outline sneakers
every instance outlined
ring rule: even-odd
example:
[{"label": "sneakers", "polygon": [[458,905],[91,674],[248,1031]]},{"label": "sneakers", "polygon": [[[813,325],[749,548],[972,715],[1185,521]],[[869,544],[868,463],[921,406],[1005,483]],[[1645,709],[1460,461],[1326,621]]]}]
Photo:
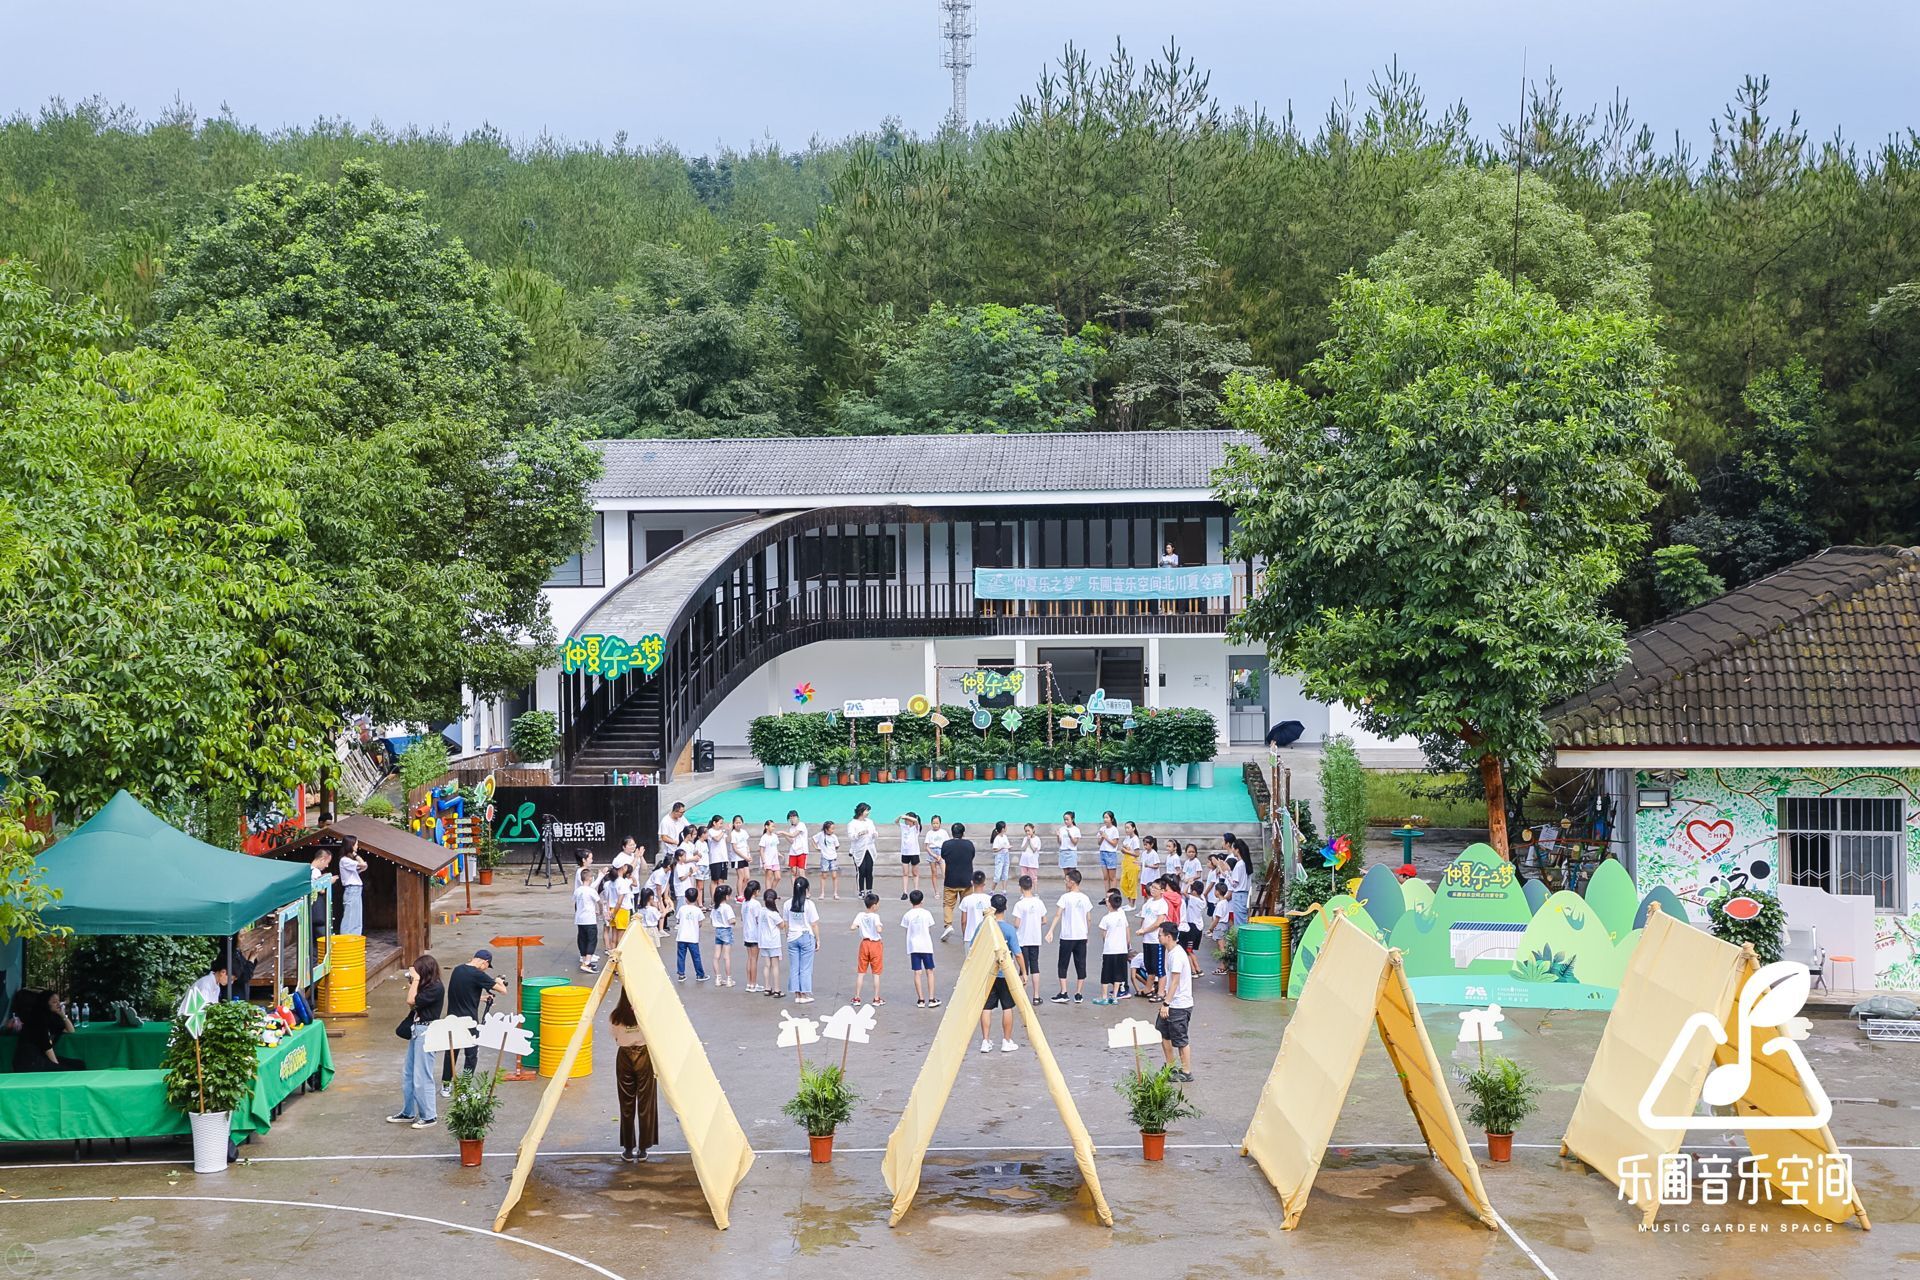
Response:
[{"label": "sneakers", "polygon": [[1065,1004],[1070,1002],[1070,998],[1067,993],[1063,991],[1051,998],[1050,1003]]},{"label": "sneakers", "polygon": [[942,1002],[937,998],[933,998],[926,1001],[925,1007],[930,1008],[939,1007]]},{"label": "sneakers", "polygon": [[1103,1006],[1115,1004],[1115,1000],[1111,998],[1097,997],[1092,1000],[1091,1004]]},{"label": "sneakers", "polygon": [[686,974],[682,973],[678,975],[676,980],[680,983],[684,984],[687,981]]},{"label": "sneakers", "polygon": [[630,1147],[623,1147],[621,1155],[621,1159],[626,1162],[633,1162],[635,1158],[634,1148]]},{"label": "sneakers", "polygon": [[983,1039],[980,1044],[980,1052],[985,1053],[991,1052],[993,1047],[991,1039]]},{"label": "sneakers", "polygon": [[1133,992],[1124,990],[1116,993],[1115,1000],[1125,1000],[1133,998]]},{"label": "sneakers", "polygon": [[1084,1001],[1084,997],[1082,993],[1075,993],[1072,997],[1072,1003],[1081,1003]]},{"label": "sneakers", "polygon": [[1184,1083],[1193,1081],[1194,1077],[1191,1073],[1183,1070],[1176,1070],[1170,1073],[1170,1079]]},{"label": "sneakers", "polygon": [[1018,1046],[1015,1042],[1009,1039],[1003,1039],[1000,1045],[1000,1049],[1003,1053],[1012,1052],[1016,1050]]},{"label": "sneakers", "polygon": [[440,1094],[442,1098],[450,1098],[452,1094],[452,1086],[451,1082],[443,1082],[440,1087]]},{"label": "sneakers", "polygon": [[910,896],[906,893],[902,893],[900,896],[900,901],[908,901]]},{"label": "sneakers", "polygon": [[950,938],[954,931],[952,926],[948,925],[943,930],[941,937],[941,941],[945,941]]},{"label": "sneakers", "polygon": [[924,1008],[928,1005],[924,999],[920,999],[916,1001],[916,1008]]},{"label": "sneakers", "polygon": [[386,1117],[387,1123],[402,1124],[411,1124],[415,1119],[411,1114],[400,1113]]},{"label": "sneakers", "polygon": [[436,1125],[436,1118],[424,1118],[413,1121],[410,1127],[416,1130],[431,1128]]},{"label": "sneakers", "polygon": [[698,983],[709,981],[707,975],[696,975],[695,981]]},{"label": "sneakers", "polygon": [[863,1002],[861,997],[855,995],[850,1002],[853,1007],[859,1007]]},{"label": "sneakers", "polygon": [[887,1002],[883,998],[876,996],[871,1002],[872,1005],[876,1007],[884,1006]]}]

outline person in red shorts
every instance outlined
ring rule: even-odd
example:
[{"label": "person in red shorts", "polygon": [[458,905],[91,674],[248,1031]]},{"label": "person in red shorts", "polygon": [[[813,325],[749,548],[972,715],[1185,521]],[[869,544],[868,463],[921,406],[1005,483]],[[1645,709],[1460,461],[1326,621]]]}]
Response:
[{"label": "person in red shorts", "polygon": [[883,925],[877,913],[878,895],[870,891],[862,896],[864,910],[855,917],[850,929],[860,934],[856,963],[856,984],[852,1002],[855,1006],[861,1004],[867,975],[872,974],[874,991],[871,1003],[875,1006],[883,1006],[885,1002],[880,993],[880,984],[884,963],[884,955],[882,939]]}]

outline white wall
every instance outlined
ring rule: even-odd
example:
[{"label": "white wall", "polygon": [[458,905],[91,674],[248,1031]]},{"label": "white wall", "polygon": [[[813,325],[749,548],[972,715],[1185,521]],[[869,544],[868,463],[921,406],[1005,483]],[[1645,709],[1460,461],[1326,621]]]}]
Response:
[{"label": "white wall", "polygon": [[[903,703],[915,693],[924,691],[924,642],[919,640],[875,640],[871,641],[829,641],[801,647],[783,655],[750,674],[701,725],[701,736],[713,739],[721,750],[744,747],[748,722],[760,715],[783,710],[826,711],[855,698],[898,697]],[[804,682],[816,687],[813,701],[804,705],[793,701],[792,690]]]}]

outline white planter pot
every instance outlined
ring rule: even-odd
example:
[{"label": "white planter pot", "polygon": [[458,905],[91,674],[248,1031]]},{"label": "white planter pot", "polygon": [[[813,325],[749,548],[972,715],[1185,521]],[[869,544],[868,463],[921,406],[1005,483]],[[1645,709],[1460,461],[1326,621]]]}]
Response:
[{"label": "white planter pot", "polygon": [[1169,786],[1176,791],[1183,791],[1187,788],[1189,780],[1189,768],[1184,764],[1169,762],[1165,767]]},{"label": "white planter pot", "polygon": [[1210,761],[1192,763],[1188,766],[1190,782],[1202,789],[1211,789],[1214,784],[1214,764]]},{"label": "white planter pot", "polygon": [[211,1113],[189,1113],[195,1173],[203,1174],[224,1172],[228,1166],[227,1157],[230,1138],[230,1117],[227,1111]]},{"label": "white planter pot", "polygon": [[779,780],[778,767],[771,765],[763,765],[763,784],[766,790],[776,790],[779,786]]},{"label": "white planter pot", "polygon": [[811,777],[814,767],[811,763],[803,763],[795,767],[795,786],[802,789],[809,787]]},{"label": "white planter pot", "polygon": [[796,765],[780,765],[776,767],[777,784],[778,790],[782,792],[789,792],[795,789]]}]

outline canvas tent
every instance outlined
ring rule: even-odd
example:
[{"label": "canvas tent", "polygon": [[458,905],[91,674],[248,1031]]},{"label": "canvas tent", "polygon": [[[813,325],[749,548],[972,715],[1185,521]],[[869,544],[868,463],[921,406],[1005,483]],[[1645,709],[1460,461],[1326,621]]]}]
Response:
[{"label": "canvas tent", "polygon": [[306,867],[241,854],[197,840],[162,821],[122,789],[86,823],[42,852],[37,860],[46,884],[60,892],[60,899],[41,914],[48,925],[69,929],[76,934],[230,936],[309,892],[310,874]]},{"label": "canvas tent", "polygon": [[502,1230],[523,1192],[539,1147],[569,1081],[571,1069],[616,972],[646,1040],[661,1095],[680,1122],[697,1178],[717,1228],[728,1227],[732,1197],[756,1158],[656,949],[641,928],[628,930],[618,950],[595,982],[574,1033],[547,1085],[519,1147],[508,1191],[494,1221],[494,1231]]},{"label": "canvas tent", "polygon": [[909,1210],[918,1190],[923,1162],[960,1069],[968,1057],[980,1014],[996,976],[1004,977],[1020,1011],[1047,1090],[1069,1135],[1075,1158],[1099,1221],[1110,1228],[1114,1219],[1100,1185],[1094,1163],[1094,1145],[1073,1101],[1072,1095],[999,929],[989,921],[978,932],[948,1000],[924,1065],[911,1090],[902,1117],[888,1140],[882,1166],[885,1183],[894,1197],[888,1225],[897,1225]]},{"label": "canvas tent", "polygon": [[1398,952],[1388,950],[1345,917],[1336,915],[1316,958],[1243,1141],[1242,1154],[1253,1158],[1282,1197],[1285,1229],[1292,1230],[1299,1221],[1372,1029],[1377,1028],[1426,1146],[1460,1184],[1476,1216],[1490,1228],[1497,1222],[1446,1084],[1446,1074],[1426,1032]]}]

